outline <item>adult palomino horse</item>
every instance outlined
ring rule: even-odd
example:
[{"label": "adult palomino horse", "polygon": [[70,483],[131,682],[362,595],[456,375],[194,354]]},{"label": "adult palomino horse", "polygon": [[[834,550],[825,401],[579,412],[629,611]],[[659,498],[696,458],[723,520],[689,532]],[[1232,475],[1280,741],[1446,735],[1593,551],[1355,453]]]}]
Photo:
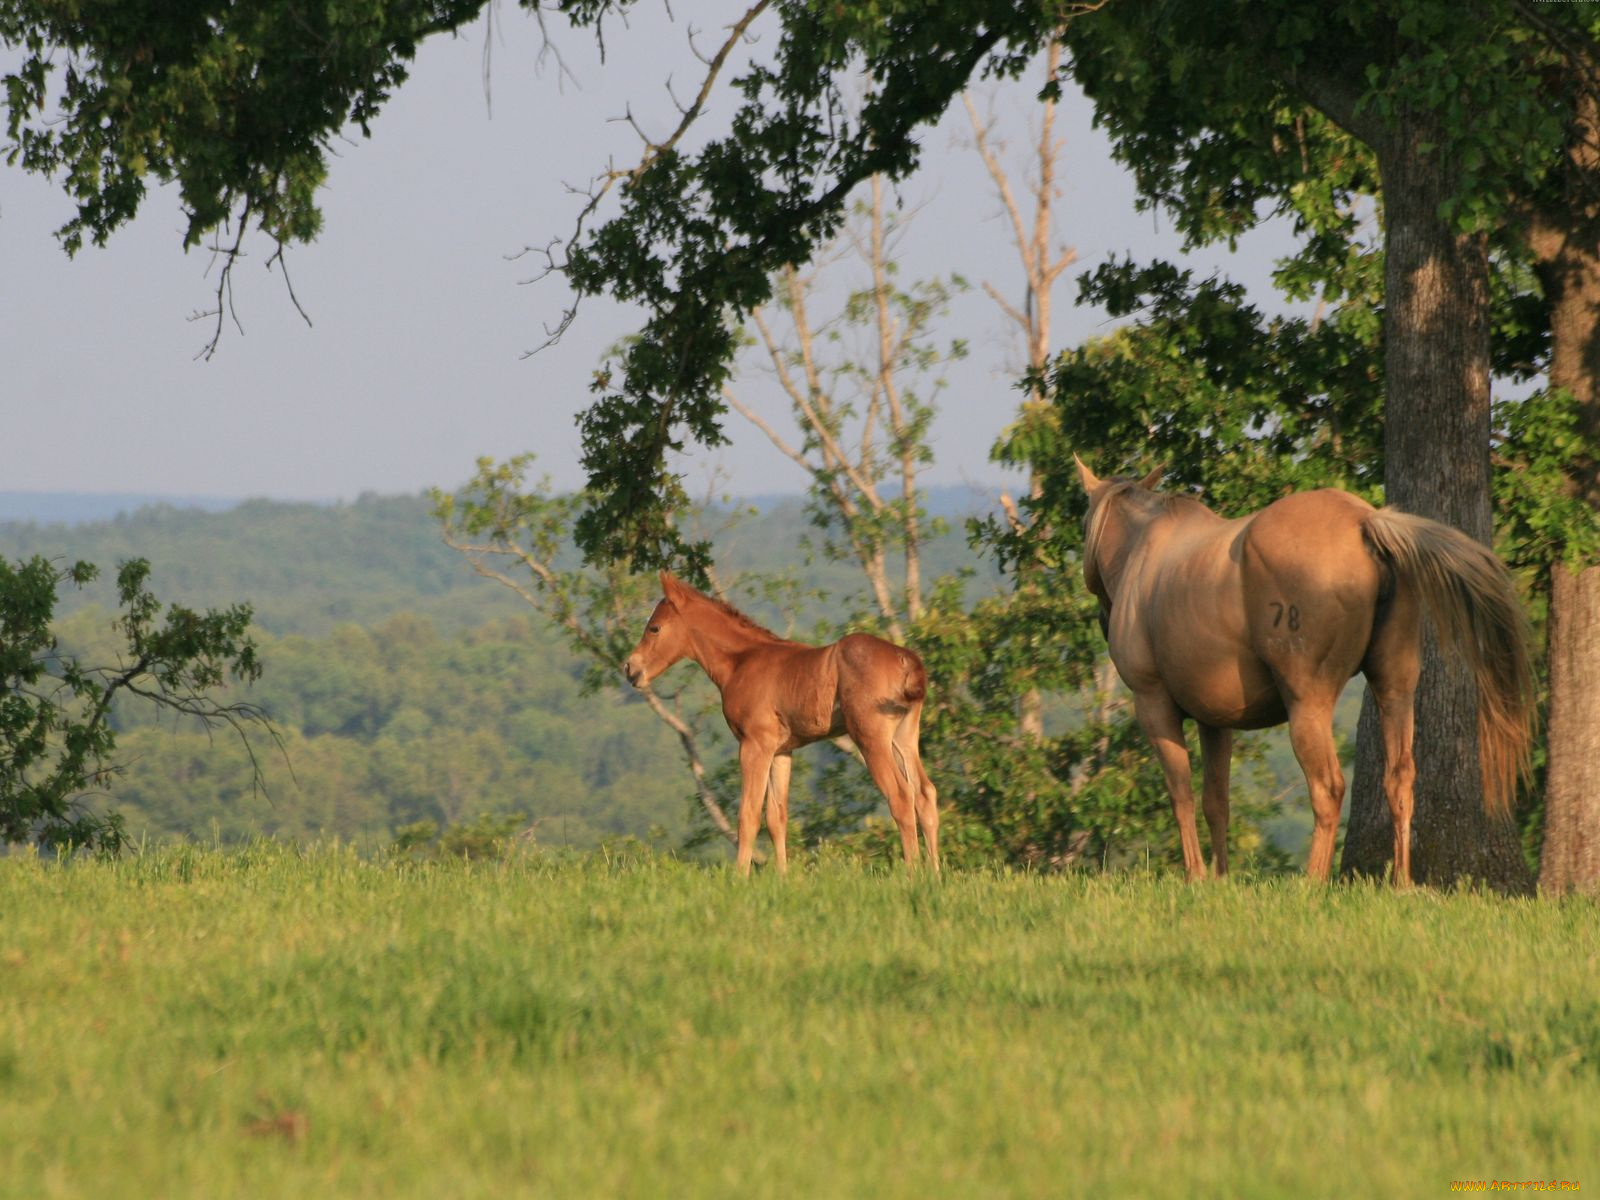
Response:
[{"label": "adult palomino horse", "polygon": [[854,633],[820,648],[781,638],[720,601],[706,596],[664,571],[659,575],[664,595],[651,614],[645,632],[623,666],[628,680],[638,688],[684,657],[697,661],[720,691],[725,719],[739,742],[742,788],[738,830],[737,869],[749,874],[764,797],[768,827],[779,872],[787,870],[786,839],[792,750],[846,733],[860,751],[897,824],[908,869],[918,860],[917,826],[920,822],[930,866],[938,872],[938,795],[920,760],[919,731],[927,679],[921,659],[909,650],[868,634]]},{"label": "adult palomino horse", "polygon": [[1345,786],[1332,735],[1332,710],[1346,682],[1359,670],[1365,675],[1381,715],[1385,760],[1384,789],[1394,824],[1394,883],[1409,886],[1413,783],[1413,703],[1421,666],[1421,617],[1426,611],[1446,645],[1468,663],[1476,682],[1485,810],[1497,816],[1509,812],[1518,776],[1528,769],[1533,688],[1526,622],[1507,571],[1487,548],[1447,525],[1393,510],[1379,510],[1347,492],[1329,489],[1290,495],[1249,516],[1227,521],[1193,498],[1154,492],[1160,470],[1144,479],[1096,477],[1080,460],[1077,467],[1089,500],[1083,558],[1086,583],[1098,600],[1111,658],[1133,695],[1138,722],[1156,750],[1170,792],[1189,879],[1204,877],[1182,721],[1191,717],[1198,725],[1203,761],[1203,801],[1218,875],[1225,873],[1231,731],[1289,723],[1292,747],[1306,775],[1315,821],[1307,873],[1321,881],[1328,877]]}]

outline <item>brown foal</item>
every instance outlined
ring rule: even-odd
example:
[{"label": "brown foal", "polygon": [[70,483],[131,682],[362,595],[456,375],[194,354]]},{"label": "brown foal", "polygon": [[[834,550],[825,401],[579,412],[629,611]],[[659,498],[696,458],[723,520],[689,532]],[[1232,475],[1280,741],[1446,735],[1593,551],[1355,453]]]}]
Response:
[{"label": "brown foal", "polygon": [[787,869],[786,839],[792,750],[846,733],[859,750],[898,827],[906,866],[914,868],[918,854],[917,827],[920,822],[929,865],[939,871],[937,791],[923,768],[919,750],[920,719],[927,683],[926,670],[916,653],[874,636],[856,632],[821,648],[785,639],[759,626],[725,603],[706,596],[664,571],[660,575],[664,596],[651,614],[645,632],[623,666],[630,683],[641,687],[684,657],[697,661],[720,691],[725,719],[738,741],[743,784],[739,816],[737,866],[742,874],[749,874],[764,800],[776,866],[781,873]]}]

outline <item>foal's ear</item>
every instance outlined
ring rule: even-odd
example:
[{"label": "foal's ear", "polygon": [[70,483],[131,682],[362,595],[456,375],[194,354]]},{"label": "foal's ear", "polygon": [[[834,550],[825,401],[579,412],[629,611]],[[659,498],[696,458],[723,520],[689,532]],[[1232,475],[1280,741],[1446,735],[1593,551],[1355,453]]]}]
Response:
[{"label": "foal's ear", "polygon": [[658,572],[664,596],[675,604],[681,604],[687,596],[692,593],[692,589],[674,576],[670,571],[663,569]]},{"label": "foal's ear", "polygon": [[1100,485],[1101,481],[1083,462],[1075,452],[1074,461],[1077,467],[1081,483],[1086,493],[1091,493]]},{"label": "foal's ear", "polygon": [[1147,490],[1154,490],[1161,480],[1164,475],[1166,467],[1160,466],[1155,469],[1140,481],[1138,486]]}]

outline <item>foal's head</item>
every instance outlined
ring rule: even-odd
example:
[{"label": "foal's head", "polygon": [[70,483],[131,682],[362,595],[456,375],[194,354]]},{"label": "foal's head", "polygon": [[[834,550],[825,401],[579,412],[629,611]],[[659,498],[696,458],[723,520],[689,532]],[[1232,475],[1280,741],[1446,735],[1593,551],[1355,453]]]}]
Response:
[{"label": "foal's head", "polygon": [[681,606],[689,597],[689,590],[665,570],[660,574],[664,595],[652,612],[643,635],[623,665],[624,674],[635,687],[643,687],[665,670],[686,656],[688,652],[688,624],[684,617]]}]

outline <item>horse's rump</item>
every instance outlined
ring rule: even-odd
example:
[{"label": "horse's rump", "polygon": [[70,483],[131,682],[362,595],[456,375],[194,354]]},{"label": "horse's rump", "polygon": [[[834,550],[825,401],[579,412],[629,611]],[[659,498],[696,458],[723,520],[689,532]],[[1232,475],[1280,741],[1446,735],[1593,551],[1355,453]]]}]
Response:
[{"label": "horse's rump", "polygon": [[886,712],[904,711],[924,700],[927,689],[927,673],[921,658],[914,652],[869,634],[856,633],[848,635],[837,643],[841,666],[841,687],[879,696],[879,706]]}]

